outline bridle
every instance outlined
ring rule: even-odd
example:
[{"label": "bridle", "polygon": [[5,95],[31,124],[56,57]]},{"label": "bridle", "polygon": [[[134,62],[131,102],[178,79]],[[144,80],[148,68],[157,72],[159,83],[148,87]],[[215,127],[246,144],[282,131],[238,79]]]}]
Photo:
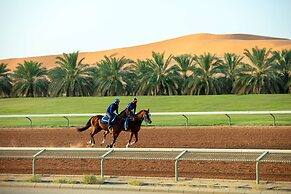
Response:
[{"label": "bridle", "polygon": [[151,123],[150,115],[146,110],[142,110],[144,111],[140,112],[141,115],[143,112],[143,116],[141,118],[137,117],[135,118],[141,121],[143,121],[143,120],[147,123]]},{"label": "bridle", "polygon": [[143,118],[146,123],[151,123],[150,114],[146,111],[144,111]]}]

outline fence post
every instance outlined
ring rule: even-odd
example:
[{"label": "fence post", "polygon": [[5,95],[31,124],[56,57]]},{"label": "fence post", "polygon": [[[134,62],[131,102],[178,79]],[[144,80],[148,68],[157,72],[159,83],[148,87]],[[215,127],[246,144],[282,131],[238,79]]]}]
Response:
[{"label": "fence post", "polygon": [[33,154],[32,165],[32,174],[34,177],[35,173],[35,165],[36,167],[35,161],[37,156],[38,156],[46,150],[44,149],[42,149],[42,150],[38,152],[34,155]]},{"label": "fence post", "polygon": [[179,177],[178,169],[178,165],[179,159],[188,151],[186,150],[185,150],[179,154],[175,159],[175,181],[178,181],[178,175]]},{"label": "fence post", "polygon": [[182,116],[186,119],[186,122],[185,126],[188,127],[188,117],[187,116],[183,114]]},{"label": "fence post", "polygon": [[24,117],[27,118],[30,122],[30,126],[32,129],[32,119],[28,117]]},{"label": "fence post", "polygon": [[229,125],[230,127],[231,125],[231,118],[228,114],[224,114],[228,117]]},{"label": "fence post", "polygon": [[269,114],[273,117],[273,126],[276,126],[275,116],[273,114]]},{"label": "fence post", "polygon": [[68,127],[70,127],[70,123],[69,119],[65,116],[63,116],[67,121]]},{"label": "fence post", "polygon": [[259,167],[260,160],[262,160],[264,156],[265,157],[269,152],[267,151],[265,152],[259,156],[256,160],[256,184],[259,184],[260,180],[259,181],[260,177],[259,173],[260,169],[260,165]]},{"label": "fence post", "polygon": [[115,150],[111,149],[110,150],[101,156],[101,178],[104,178],[104,161],[107,155],[108,155]]}]

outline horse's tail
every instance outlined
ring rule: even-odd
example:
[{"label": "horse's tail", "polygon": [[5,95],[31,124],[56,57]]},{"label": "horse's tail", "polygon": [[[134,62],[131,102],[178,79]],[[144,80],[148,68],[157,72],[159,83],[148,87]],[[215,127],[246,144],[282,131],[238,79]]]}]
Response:
[{"label": "horse's tail", "polygon": [[86,130],[91,126],[91,122],[92,116],[87,123],[86,126],[85,126],[81,128],[77,128],[78,131],[81,132]]}]

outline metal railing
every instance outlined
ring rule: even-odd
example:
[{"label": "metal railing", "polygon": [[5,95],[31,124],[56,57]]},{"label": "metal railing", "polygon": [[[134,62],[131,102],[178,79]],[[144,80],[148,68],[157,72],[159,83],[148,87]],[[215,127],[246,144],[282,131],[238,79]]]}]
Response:
[{"label": "metal railing", "polygon": [[179,161],[215,161],[238,162],[256,162],[256,183],[260,184],[260,163],[266,162],[285,163],[291,163],[291,150],[276,150],[254,149],[204,149],[172,148],[174,149],[166,148],[44,148],[4,147],[0,147],[0,158],[21,158],[32,159],[32,174],[35,175],[36,159],[44,159],[51,158],[56,159],[60,158],[67,159],[79,158],[86,159],[101,159],[101,170],[100,174],[103,179],[104,175],[104,160],[113,159],[143,160],[166,160],[175,161],[175,180],[179,181]]},{"label": "metal railing", "polygon": [[[194,115],[224,115],[226,116],[228,120],[228,124],[231,125],[232,120],[231,115],[268,115],[272,116],[273,126],[276,126],[276,115],[289,114],[291,114],[291,111],[221,111],[219,112],[155,112],[151,113],[151,115],[156,116],[172,116],[170,115],[183,116],[186,120],[186,121],[185,125],[188,126],[189,122],[189,120],[187,116]],[[69,128],[70,124],[70,117],[90,117],[96,115],[104,115],[104,113],[89,113],[85,114],[33,114],[13,115],[0,115],[0,118],[25,118],[29,120],[31,128],[32,126],[32,118],[41,117],[62,117],[67,120],[67,125]]]}]

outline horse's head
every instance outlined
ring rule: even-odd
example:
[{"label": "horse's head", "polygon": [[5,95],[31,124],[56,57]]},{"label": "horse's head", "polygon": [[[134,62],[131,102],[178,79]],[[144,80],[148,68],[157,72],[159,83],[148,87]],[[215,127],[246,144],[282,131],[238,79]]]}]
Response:
[{"label": "horse's head", "polygon": [[149,123],[150,125],[152,123],[151,119],[151,115],[149,111],[149,109],[147,110],[145,110],[144,117],[145,122]]},{"label": "horse's head", "polygon": [[137,117],[144,120],[145,122],[151,124],[152,123],[151,119],[151,115],[150,114],[149,109],[147,110],[141,110],[138,114],[137,112]]}]

